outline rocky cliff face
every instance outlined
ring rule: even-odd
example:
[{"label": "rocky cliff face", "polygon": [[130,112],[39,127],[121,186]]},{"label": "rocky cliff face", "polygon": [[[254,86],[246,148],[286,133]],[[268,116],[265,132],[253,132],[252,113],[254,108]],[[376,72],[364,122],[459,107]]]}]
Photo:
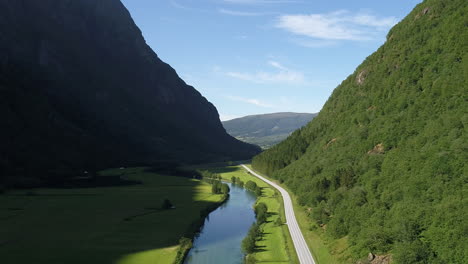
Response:
[{"label": "rocky cliff face", "polygon": [[1,0],[0,5],[0,108],[2,147],[0,151],[0,166],[3,175],[35,175],[40,172],[56,171],[58,176],[63,172],[128,163],[155,163],[163,161],[195,162],[226,158],[247,158],[259,151],[255,147],[242,143],[227,135],[220,122],[216,108],[194,89],[179,78],[174,69],[160,60],[146,43],[127,10],[119,0],[85,0],[75,1],[53,0]]}]

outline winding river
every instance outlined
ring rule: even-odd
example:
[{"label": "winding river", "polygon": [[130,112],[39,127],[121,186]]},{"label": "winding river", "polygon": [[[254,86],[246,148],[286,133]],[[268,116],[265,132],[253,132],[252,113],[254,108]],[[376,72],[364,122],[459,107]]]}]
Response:
[{"label": "winding river", "polygon": [[243,263],[243,254],[241,248],[241,243],[255,219],[255,215],[252,207],[256,200],[255,195],[249,191],[229,183],[230,190],[230,196],[227,202],[211,213],[206,219],[199,236],[194,240],[193,247],[189,252],[184,264],[239,264]]}]

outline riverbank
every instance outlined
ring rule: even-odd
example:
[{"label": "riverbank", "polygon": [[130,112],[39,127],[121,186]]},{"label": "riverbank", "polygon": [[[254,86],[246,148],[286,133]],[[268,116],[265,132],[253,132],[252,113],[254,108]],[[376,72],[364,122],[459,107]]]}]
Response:
[{"label": "riverbank", "polygon": [[[143,168],[129,168],[121,170],[106,170],[103,175],[121,175],[130,180],[142,181],[142,184],[126,186],[66,189],[42,189],[10,191],[0,196],[0,253],[3,262],[20,264],[33,263],[67,263],[71,264],[88,263],[117,263],[121,264],[146,263],[162,263],[172,264],[176,257],[179,249],[179,240],[188,233],[199,228],[195,223],[197,219],[203,219],[199,212],[218,206],[223,200],[223,195],[213,195],[209,184],[197,180],[180,177],[159,175],[148,171]],[[162,210],[161,205],[164,199],[168,199],[175,208]]]},{"label": "riverbank", "polygon": [[239,166],[211,167],[199,168],[202,170],[207,170],[211,172],[219,174],[224,181],[231,181],[231,177],[238,177],[245,183],[250,180],[255,182],[262,190],[262,195],[257,199],[256,204],[261,203],[265,203],[268,208],[268,214],[267,221],[261,225],[262,233],[262,239],[256,243],[256,249],[252,256],[258,261],[256,262],[281,263],[298,263],[297,257],[286,225],[277,225],[276,222],[279,217],[284,224],[285,219],[281,196],[269,185],[257,178],[249,174]]},{"label": "riverbank", "polygon": [[252,208],[256,200],[254,193],[238,186],[228,183],[230,190],[230,195],[228,201],[209,214],[200,232],[195,239],[193,243],[193,247],[188,254],[185,264],[215,264],[219,263],[232,264],[238,264],[242,263],[243,253],[241,247],[242,240],[246,235],[251,225],[255,220],[255,215]]}]

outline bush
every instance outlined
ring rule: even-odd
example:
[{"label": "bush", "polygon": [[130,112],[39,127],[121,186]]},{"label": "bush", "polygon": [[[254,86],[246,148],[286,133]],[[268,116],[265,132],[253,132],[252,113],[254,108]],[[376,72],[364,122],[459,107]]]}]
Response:
[{"label": "bush", "polygon": [[247,255],[245,258],[244,263],[247,264],[253,264],[257,263],[257,261],[253,255]]},{"label": "bush", "polygon": [[[282,222],[281,217],[278,217],[275,222],[275,226],[279,226],[283,225],[283,220]],[[315,229],[311,229],[309,230],[313,230]]]},{"label": "bush", "polygon": [[242,242],[242,249],[245,253],[249,254],[254,252],[255,248],[255,239],[251,237],[247,236]]},{"label": "bush", "polygon": [[256,197],[257,196],[259,197],[262,196],[262,189],[259,187],[258,186],[255,190]]},{"label": "bush", "polygon": [[257,188],[257,184],[254,182],[249,180],[249,182],[248,180],[245,184],[245,188],[250,190],[255,191]]},{"label": "bush", "polygon": [[257,238],[261,233],[259,225],[256,223],[254,223],[249,230],[249,231],[247,235],[242,242],[242,250],[247,254],[253,253],[255,249],[255,243]]},{"label": "bush", "polygon": [[405,264],[432,263],[430,260],[432,255],[433,255],[428,246],[419,240],[411,242],[401,243],[395,246],[395,251],[394,258],[395,262],[401,264]]},{"label": "bush", "polygon": [[217,180],[212,182],[212,193],[215,194],[228,194],[230,191],[230,189],[228,185],[221,182]]},{"label": "bush", "polygon": [[164,210],[170,209],[174,206],[173,205],[168,199],[165,199],[162,204],[161,208]]},{"label": "bush", "polygon": [[176,264],[181,264],[189,250],[192,246],[192,240],[188,238],[184,237],[182,237],[179,241],[180,246],[176,256],[176,258],[174,262]]},{"label": "bush", "polygon": [[228,185],[226,184],[222,184],[221,187],[221,193],[224,194],[228,194],[230,191],[230,189]]}]

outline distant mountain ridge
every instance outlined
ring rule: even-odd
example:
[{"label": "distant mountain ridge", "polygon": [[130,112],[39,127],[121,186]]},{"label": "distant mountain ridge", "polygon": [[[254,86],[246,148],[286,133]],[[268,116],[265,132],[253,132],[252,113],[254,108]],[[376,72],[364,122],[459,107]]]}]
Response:
[{"label": "distant mountain ridge", "polygon": [[166,162],[197,162],[248,158],[259,151],[257,147],[240,142],[227,134],[222,126],[216,108],[192,87],[186,84],[169,65],[161,61],[145,41],[141,32],[120,0],[89,0],[71,1],[51,0],[29,1],[0,1],[0,100],[1,136],[0,161],[0,184],[7,178],[39,178],[46,181],[66,175],[75,176],[79,171],[129,164],[158,164]]},{"label": "distant mountain ridge", "polygon": [[224,127],[228,133],[238,139],[249,143],[258,145],[264,148],[268,148],[280,142],[285,139],[295,130],[305,125],[313,119],[318,114],[285,112],[281,112],[277,113],[256,115],[252,115],[234,119],[222,122]]}]

